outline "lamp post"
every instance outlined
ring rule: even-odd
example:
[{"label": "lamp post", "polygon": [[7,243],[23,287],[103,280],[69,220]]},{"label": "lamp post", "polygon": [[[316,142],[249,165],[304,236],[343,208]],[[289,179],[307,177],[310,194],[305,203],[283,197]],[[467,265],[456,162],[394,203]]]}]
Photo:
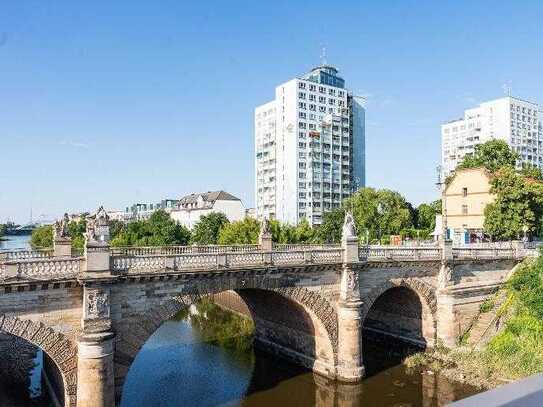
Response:
[{"label": "lamp post", "polygon": [[379,245],[381,245],[382,230],[381,229],[381,215],[383,214],[384,210],[383,206],[381,202],[379,202],[377,206],[378,222],[378,228],[379,232],[378,236],[379,240]]},{"label": "lamp post", "polygon": [[438,165],[436,168],[437,176],[437,180],[436,184],[439,189],[441,194],[442,210],[442,241],[448,240],[447,237],[448,230],[447,221],[446,195],[445,193],[446,187],[446,183],[442,173],[442,166]]}]

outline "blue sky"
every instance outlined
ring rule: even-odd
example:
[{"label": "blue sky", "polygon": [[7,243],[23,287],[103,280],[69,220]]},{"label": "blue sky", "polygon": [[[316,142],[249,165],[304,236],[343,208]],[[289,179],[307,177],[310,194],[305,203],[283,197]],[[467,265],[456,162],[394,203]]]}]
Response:
[{"label": "blue sky", "polygon": [[52,217],[65,212],[92,209],[103,203],[109,208],[122,208],[133,202],[178,197],[188,192],[224,189],[242,198],[248,207],[253,205],[253,107],[272,99],[275,86],[318,64],[322,45],[326,46],[329,62],[337,66],[355,94],[367,95],[367,185],[398,190],[414,203],[436,199],[435,168],[440,158],[440,122],[461,116],[463,109],[503,94],[502,85],[511,79],[514,95],[543,103],[541,2],[461,1],[334,1],[245,1],[96,1],[92,2],[5,0],[0,11],[0,220],[27,221],[32,206],[35,218],[42,214]]}]

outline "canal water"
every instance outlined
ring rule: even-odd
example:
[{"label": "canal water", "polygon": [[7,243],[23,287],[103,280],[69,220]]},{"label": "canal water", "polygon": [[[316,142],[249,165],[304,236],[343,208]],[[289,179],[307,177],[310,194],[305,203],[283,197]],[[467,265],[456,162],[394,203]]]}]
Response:
[{"label": "canal water", "polygon": [[199,304],[186,314],[178,315],[176,319],[166,323],[152,336],[139,353],[127,377],[121,407],[226,406],[261,407],[314,406],[329,407],[366,406],[423,407],[440,406],[476,393],[477,388],[452,382],[425,369],[411,370],[402,365],[401,361],[413,348],[384,343],[382,339],[375,338],[365,343],[365,360],[369,376],[359,385],[341,385],[315,375],[311,372],[258,350],[252,346],[251,330],[246,319],[225,311],[211,304]]},{"label": "canal water", "polygon": [[18,236],[4,236],[0,237],[0,251],[4,250],[25,249],[30,249],[30,235],[20,235]]}]

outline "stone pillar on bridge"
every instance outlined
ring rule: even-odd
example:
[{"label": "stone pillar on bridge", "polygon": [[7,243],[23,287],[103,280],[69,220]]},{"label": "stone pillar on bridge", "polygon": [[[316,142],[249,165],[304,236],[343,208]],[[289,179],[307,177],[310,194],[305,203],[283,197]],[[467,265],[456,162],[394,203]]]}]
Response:
[{"label": "stone pillar on bridge", "polygon": [[444,345],[448,347],[454,347],[460,334],[457,329],[456,315],[454,311],[454,297],[450,289],[451,286],[454,285],[453,274],[453,261],[452,240],[448,239],[443,239],[440,244],[441,254],[441,261],[440,270],[438,276],[437,305],[437,339]]},{"label": "stone pillar on bridge", "polygon": [[260,249],[264,251],[272,251],[273,247],[272,235],[268,218],[263,218],[262,222],[258,241],[260,246]]},{"label": "stone pillar on bridge", "polygon": [[77,407],[109,407],[115,405],[114,364],[114,335],[111,329],[109,294],[109,288],[101,286],[94,286],[90,283],[85,283],[84,290],[84,302],[83,331],[78,340],[78,368]]},{"label": "stone pillar on bridge", "polygon": [[84,286],[83,301],[82,333],[78,339],[78,370],[77,403],[78,407],[106,407],[115,406],[114,364],[114,334],[111,328],[110,301],[110,283],[113,277],[110,271],[109,226],[109,218],[102,206],[95,215],[87,219],[87,230],[85,234],[85,265],[81,280]]},{"label": "stone pillar on bridge", "polygon": [[362,320],[361,311],[362,303],[359,288],[359,277],[357,267],[359,260],[358,240],[352,215],[346,212],[342,235],[343,259],[340,287],[340,298],[338,304],[338,354],[337,379],[344,382],[358,382],[363,378],[365,371],[362,358]]},{"label": "stone pillar on bridge", "polygon": [[53,244],[54,249],[52,254],[56,257],[71,257],[71,239],[69,235],[68,230],[69,218],[67,213],[65,213],[63,219],[55,222],[53,230],[54,233]]},{"label": "stone pillar on bridge", "polygon": [[84,255],[85,259],[84,272],[86,277],[95,278],[100,274],[106,276],[110,275],[110,251],[109,240],[110,236],[109,229],[109,218],[103,207],[100,207],[96,215],[87,218],[87,229],[85,235],[85,250]]}]

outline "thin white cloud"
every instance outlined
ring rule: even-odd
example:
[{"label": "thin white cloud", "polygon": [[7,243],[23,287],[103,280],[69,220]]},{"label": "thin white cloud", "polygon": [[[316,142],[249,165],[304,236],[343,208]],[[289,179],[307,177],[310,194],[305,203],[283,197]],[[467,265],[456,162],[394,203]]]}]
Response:
[{"label": "thin white cloud", "polygon": [[63,145],[69,146],[71,147],[81,149],[87,149],[89,148],[89,144],[82,142],[72,140],[68,140],[66,139],[64,140],[63,140],[58,144]]}]

